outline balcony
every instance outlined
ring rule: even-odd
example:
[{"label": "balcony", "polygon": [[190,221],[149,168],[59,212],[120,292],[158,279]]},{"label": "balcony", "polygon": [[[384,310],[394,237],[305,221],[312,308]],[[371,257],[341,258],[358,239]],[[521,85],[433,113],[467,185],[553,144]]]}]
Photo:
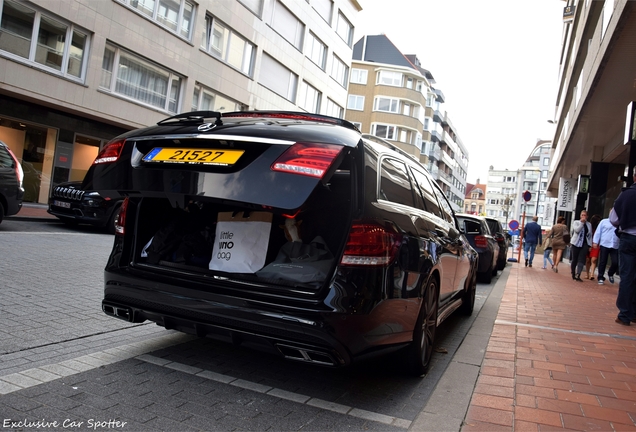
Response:
[{"label": "balcony", "polygon": [[448,166],[452,168],[456,166],[456,164],[454,160],[447,152],[443,151],[441,153],[441,158],[444,163]]},{"label": "balcony", "polygon": [[433,119],[436,123],[440,123],[441,125],[444,121],[444,117],[442,113],[438,110],[435,110],[433,114]]},{"label": "balcony", "polygon": [[431,133],[432,141],[437,142],[441,142],[442,140],[442,136],[438,131],[432,130]]},{"label": "balcony", "polygon": [[452,180],[452,176],[449,174],[445,172],[440,170],[439,172],[439,176],[438,178],[442,180],[450,186],[452,186],[453,185]]},{"label": "balcony", "polygon": [[441,158],[441,150],[437,145],[433,145],[430,150],[428,154],[430,158],[439,161]]}]

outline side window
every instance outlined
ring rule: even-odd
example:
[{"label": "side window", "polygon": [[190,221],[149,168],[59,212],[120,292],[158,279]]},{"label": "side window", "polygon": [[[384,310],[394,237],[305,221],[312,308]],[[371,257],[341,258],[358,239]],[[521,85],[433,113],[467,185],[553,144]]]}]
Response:
[{"label": "side window", "polygon": [[406,166],[403,162],[388,158],[384,158],[381,163],[381,173],[379,199],[414,207],[414,202],[413,193],[407,171]]},{"label": "side window", "polygon": [[433,184],[433,189],[442,209],[443,214],[443,218],[448,222],[454,226],[455,225],[453,213],[452,209],[445,196],[437,186]]},{"label": "side window", "polygon": [[415,179],[420,189],[426,210],[435,215],[441,218],[443,218],[442,212],[437,201],[435,194],[431,185],[425,174],[413,169]]}]

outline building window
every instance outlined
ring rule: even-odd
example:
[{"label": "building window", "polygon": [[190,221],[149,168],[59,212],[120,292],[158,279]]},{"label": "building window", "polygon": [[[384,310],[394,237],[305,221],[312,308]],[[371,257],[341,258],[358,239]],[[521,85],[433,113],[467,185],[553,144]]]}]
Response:
[{"label": "building window", "polygon": [[344,110],[344,109],[329,98],[327,98],[326,111],[326,115],[333,116],[331,117],[343,118]]},{"label": "building window", "polygon": [[270,24],[272,28],[295,47],[299,50],[302,50],[303,41],[303,37],[305,30],[305,25],[283,5],[279,0],[274,3],[274,9],[272,15]]},{"label": "building window", "polygon": [[368,71],[363,69],[357,69],[353,68],[351,71],[351,77],[350,81],[351,83],[367,85]]},{"label": "building window", "polygon": [[374,111],[380,111],[394,113],[398,113],[399,107],[399,99],[388,98],[382,97],[376,97],[374,100]]},{"label": "building window", "polygon": [[429,94],[427,98],[426,106],[428,107],[432,107],[435,101],[435,95],[433,94]]},{"label": "building window", "polygon": [[413,79],[409,77],[409,78],[406,79],[406,86],[408,89],[412,89],[413,87]]},{"label": "building window", "polygon": [[206,16],[205,21],[206,26],[202,44],[204,49],[215,57],[249,76],[252,74],[255,49],[254,45],[212,16]]},{"label": "building window", "polygon": [[411,112],[411,106],[412,105],[404,103],[403,106],[402,114],[406,116],[410,116]]},{"label": "building window", "polygon": [[543,160],[543,164],[544,166],[548,166],[550,162],[550,158],[548,157],[544,157]]},{"label": "building window", "polygon": [[292,72],[265,52],[263,52],[261,63],[260,84],[292,102],[295,102],[296,98],[296,89],[298,82],[298,76]]},{"label": "building window", "polygon": [[86,54],[89,47],[90,38],[88,33],[70,23],[59,21],[21,3],[5,0],[2,5],[2,16],[0,22],[0,52],[7,57],[24,62],[71,79],[84,81],[87,58]]},{"label": "building window", "polygon": [[142,59],[113,45],[107,44],[103,55],[100,88],[108,90],[113,93],[156,108],[175,113],[179,108],[179,100],[182,78],[171,71]]},{"label": "building window", "polygon": [[299,92],[298,97],[298,106],[307,111],[313,113],[319,113],[320,110],[321,94],[317,89],[309,84],[305,81],[302,81]]},{"label": "building window", "polygon": [[360,95],[350,95],[349,94],[348,99],[347,109],[364,111],[364,103],[365,97]]},{"label": "building window", "polygon": [[402,85],[402,73],[390,71],[383,70],[378,72],[376,84],[388,85],[392,86],[401,87]]},{"label": "building window", "polygon": [[349,69],[347,65],[334,54],[333,57],[331,72],[331,77],[335,80],[342,86],[346,88],[347,83],[348,79],[348,73]]},{"label": "building window", "polygon": [[351,23],[347,19],[341,11],[339,11],[338,16],[336,28],[336,32],[345,42],[349,46],[351,46],[353,38],[353,27]]},{"label": "building window", "polygon": [[192,102],[192,111],[209,111],[224,112],[241,111],[245,109],[244,105],[236,101],[219,94],[209,88],[197,83],[194,90]]},{"label": "building window", "polygon": [[332,14],[333,10],[333,0],[312,0],[311,3],[313,7],[320,16],[330,25],[331,25]]},{"label": "building window", "polygon": [[237,0],[253,13],[259,17],[261,17],[262,12],[263,0]]},{"label": "building window", "polygon": [[395,140],[396,128],[395,126],[390,125],[376,124],[372,124],[372,134],[378,137],[390,140]]},{"label": "building window", "polygon": [[321,41],[311,32],[309,32],[306,44],[305,50],[307,57],[321,69],[324,70],[325,68],[326,60],[327,46]]},{"label": "building window", "polygon": [[186,0],[117,0],[127,5],[173,32],[189,40],[191,39],[192,23],[195,9],[194,4]]},{"label": "building window", "polygon": [[422,91],[423,81],[419,80],[418,80],[416,84],[416,91],[420,92]]}]

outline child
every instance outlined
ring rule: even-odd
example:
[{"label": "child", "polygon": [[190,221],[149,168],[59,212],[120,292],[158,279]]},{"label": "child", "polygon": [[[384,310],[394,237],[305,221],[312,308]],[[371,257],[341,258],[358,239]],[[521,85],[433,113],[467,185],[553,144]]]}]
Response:
[{"label": "child", "polygon": [[551,268],[554,268],[554,264],[551,258],[550,257],[552,250],[551,238],[547,236],[543,243],[544,249],[543,269],[547,269],[547,262],[549,262],[551,266]]}]

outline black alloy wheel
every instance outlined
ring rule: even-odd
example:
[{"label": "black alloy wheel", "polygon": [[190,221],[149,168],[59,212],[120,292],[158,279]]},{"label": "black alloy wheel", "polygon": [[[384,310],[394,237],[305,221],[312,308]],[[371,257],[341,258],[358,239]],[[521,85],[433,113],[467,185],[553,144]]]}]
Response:
[{"label": "black alloy wheel", "polygon": [[426,289],[419,314],[414,331],[413,340],[409,347],[407,356],[409,365],[409,372],[413,375],[420,376],[426,373],[428,369],[432,355],[437,325],[437,321],[439,290],[438,283],[435,277],[431,276]]}]

